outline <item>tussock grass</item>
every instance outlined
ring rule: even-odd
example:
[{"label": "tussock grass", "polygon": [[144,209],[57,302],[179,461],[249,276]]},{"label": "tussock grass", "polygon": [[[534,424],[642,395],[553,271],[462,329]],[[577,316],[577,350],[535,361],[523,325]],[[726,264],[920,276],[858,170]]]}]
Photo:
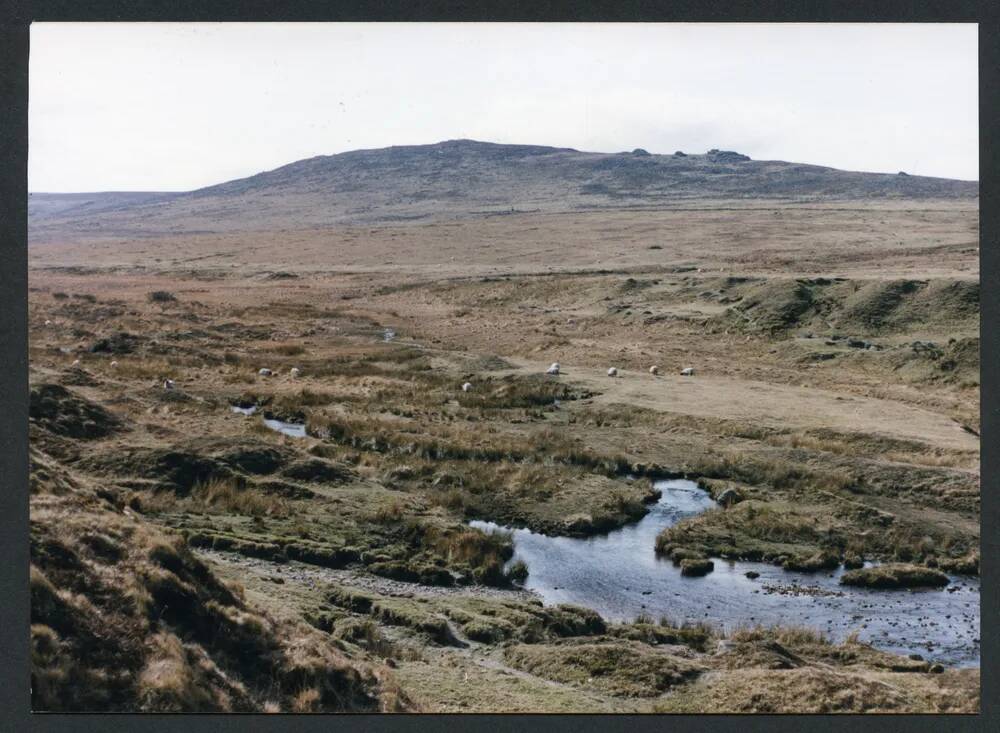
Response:
[{"label": "tussock grass", "polygon": [[266,493],[252,486],[242,485],[238,480],[230,478],[215,478],[195,483],[188,496],[181,496],[172,491],[134,491],[130,502],[144,513],[158,513],[184,511],[218,514],[236,514],[257,517],[287,517],[292,513],[291,504],[284,498]]},{"label": "tussock grass", "polygon": [[295,356],[303,354],[307,351],[302,344],[288,342],[270,344],[264,347],[265,352],[273,353],[285,356]]},{"label": "tussock grass", "polygon": [[873,588],[941,587],[949,583],[947,576],[943,573],[934,569],[911,565],[894,563],[867,568],[860,568],[846,572],[841,578],[840,582],[844,585]]}]

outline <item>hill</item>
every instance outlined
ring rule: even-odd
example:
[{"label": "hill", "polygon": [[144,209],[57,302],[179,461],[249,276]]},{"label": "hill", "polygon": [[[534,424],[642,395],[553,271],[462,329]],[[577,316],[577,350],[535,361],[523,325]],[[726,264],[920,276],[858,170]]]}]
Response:
[{"label": "hill", "polygon": [[979,183],[911,175],[853,172],[826,167],[778,161],[756,161],[733,151],[712,150],[702,154],[651,154],[641,149],[618,153],[582,152],[574,149],[455,140],[430,145],[398,146],[307,158],[267,172],[185,193],[33,194],[28,202],[31,239],[41,241],[76,235],[136,236],[161,234],[315,228],[337,225],[458,219],[516,212],[565,212],[610,209],[669,208],[699,200],[756,199],[803,202],[885,199],[976,199]]}]

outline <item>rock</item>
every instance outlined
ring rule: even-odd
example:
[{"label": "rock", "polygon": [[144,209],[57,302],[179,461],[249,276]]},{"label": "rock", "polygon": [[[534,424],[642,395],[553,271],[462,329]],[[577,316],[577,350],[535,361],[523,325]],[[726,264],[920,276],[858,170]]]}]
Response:
[{"label": "rock", "polygon": [[929,671],[930,673],[939,674],[944,673],[945,669],[943,665],[939,663],[937,663],[930,666]]},{"label": "rock", "polygon": [[618,370],[614,367],[610,367],[607,372],[607,376],[612,377],[616,377],[618,374]]},{"label": "rock", "polygon": [[915,661],[924,661],[924,657],[921,654],[917,653],[913,653],[908,655],[908,659]]},{"label": "rock", "polygon": [[693,376],[694,374],[694,370],[691,366],[686,368],[682,369],[680,373],[683,376]]},{"label": "rock", "polygon": [[641,157],[650,156],[650,153],[644,149],[641,148],[637,148],[632,151],[631,155]]},{"label": "rock", "polygon": [[756,579],[760,577],[760,573],[759,573],[755,571],[748,571],[745,573],[745,577],[752,580]]},{"label": "rock", "polygon": [[687,154],[682,151],[679,150],[674,152],[673,157],[680,158],[687,157]]},{"label": "rock", "polygon": [[730,163],[750,161],[750,157],[734,151],[725,151],[716,149],[708,150],[707,156],[711,162],[718,163]]}]

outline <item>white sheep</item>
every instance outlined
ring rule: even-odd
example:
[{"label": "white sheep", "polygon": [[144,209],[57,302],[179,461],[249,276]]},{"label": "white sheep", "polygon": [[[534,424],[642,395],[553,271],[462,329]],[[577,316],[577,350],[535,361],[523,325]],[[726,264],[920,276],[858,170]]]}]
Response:
[{"label": "white sheep", "polygon": [[74,367],[79,367],[81,366],[81,362],[78,358],[72,362],[71,366]]},{"label": "white sheep", "polygon": [[618,370],[614,367],[610,367],[607,372],[607,376],[612,377],[616,377],[618,374]]},{"label": "white sheep", "polygon": [[553,362],[547,370],[546,373],[550,375],[558,375],[560,372],[560,366],[558,362]]},{"label": "white sheep", "polygon": [[299,369],[296,367],[292,367],[289,373],[291,378],[295,378],[299,377],[300,373],[301,373]]},{"label": "white sheep", "polygon": [[168,378],[164,380],[163,385],[164,390],[170,390],[174,389],[175,384],[174,380]]},{"label": "white sheep", "polygon": [[473,386],[470,382],[466,382],[461,387],[463,392],[470,392]]},{"label": "white sheep", "polygon": [[113,368],[117,368],[118,366],[118,362],[115,360],[114,360],[110,362],[110,367]]},{"label": "white sheep", "polygon": [[659,367],[656,365],[654,365],[649,368],[649,372],[651,375],[656,376],[659,374]]},{"label": "white sheep", "polygon": [[45,320],[44,325],[46,326],[50,326],[52,323],[52,321],[50,320]]},{"label": "white sheep", "polygon": [[693,376],[694,374],[694,370],[691,366],[686,368],[682,369],[680,373],[683,376]]},{"label": "white sheep", "polygon": [[263,368],[259,369],[258,374],[265,377],[272,376],[273,374],[272,370],[271,370],[267,368]]}]

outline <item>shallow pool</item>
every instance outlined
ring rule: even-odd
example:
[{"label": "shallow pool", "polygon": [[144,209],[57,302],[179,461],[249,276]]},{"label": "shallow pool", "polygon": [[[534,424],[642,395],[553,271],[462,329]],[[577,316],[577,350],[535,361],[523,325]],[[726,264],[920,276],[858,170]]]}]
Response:
[{"label": "shallow pool", "polygon": [[[282,433],[291,437],[302,438],[306,437],[306,425],[301,423],[295,423],[283,421],[275,419],[263,419],[264,425],[271,429]],[[252,406],[245,408],[233,405],[231,405],[231,411],[248,416],[255,414],[257,410],[257,406]]]},{"label": "shallow pool", "polygon": [[[877,591],[839,585],[843,569],[813,573],[789,572],[771,564],[714,559],[715,571],[702,578],[683,577],[671,561],[658,558],[653,547],[659,531],[716,505],[694,482],[683,480],[656,481],[662,496],[642,520],[603,536],[581,539],[548,536],[523,529],[512,529],[516,552],[511,561],[524,560],[530,571],[525,587],[539,594],[546,604],[571,603],[592,608],[609,620],[628,621],[643,613],[677,622],[704,622],[729,630],[741,626],[780,624],[810,626],[838,641],[856,631],[861,639],[883,649],[904,654],[915,653],[953,665],[979,665],[980,650],[979,578],[956,576],[946,589]],[[492,522],[474,521],[470,525],[488,531],[505,530]],[[749,570],[761,574],[754,581],[744,576]]]},{"label": "shallow pool", "polygon": [[275,419],[263,419],[264,424],[271,429],[282,433],[291,437],[300,438],[306,437],[306,425],[301,423],[295,423],[287,422]]}]

